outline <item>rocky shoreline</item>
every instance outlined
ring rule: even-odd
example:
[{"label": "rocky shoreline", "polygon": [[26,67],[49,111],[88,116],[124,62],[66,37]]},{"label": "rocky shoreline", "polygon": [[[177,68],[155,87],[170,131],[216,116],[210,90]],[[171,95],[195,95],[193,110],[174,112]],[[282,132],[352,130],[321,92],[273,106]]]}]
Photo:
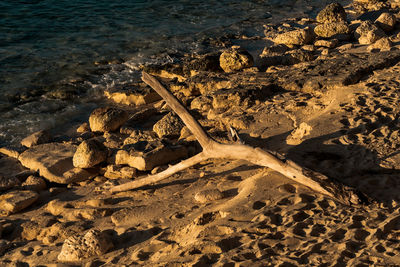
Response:
[{"label": "rocky shoreline", "polygon": [[359,0],[346,7],[334,2],[321,10],[315,18],[288,19],[277,24],[264,25],[264,36],[231,40],[221,44],[221,51],[200,56],[188,55],[178,63],[144,66],[143,70],[159,79],[183,104],[215,140],[225,143],[241,142],[270,151],[363,192],[374,201],[361,207],[346,206],[293,181],[274,171],[255,166],[243,160],[209,159],[153,185],[147,185],[135,190],[110,194],[111,187],[159,173],[169,166],[202,151],[195,137],[159,95],[143,82],[139,81],[123,88],[113,88],[104,92],[111,105],[94,109],[87,122],[61,136],[53,136],[45,130],[34,133],[22,140],[20,148],[0,147],[0,210],[3,215],[0,222],[0,240],[1,266],[268,266],[400,266],[399,250],[400,226],[400,156],[399,84],[400,56],[400,1]]}]

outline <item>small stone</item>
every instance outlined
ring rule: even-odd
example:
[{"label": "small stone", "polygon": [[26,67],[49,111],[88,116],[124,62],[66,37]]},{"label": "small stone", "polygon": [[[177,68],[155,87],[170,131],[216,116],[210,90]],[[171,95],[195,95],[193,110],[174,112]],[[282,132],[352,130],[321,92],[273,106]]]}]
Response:
[{"label": "small stone", "polygon": [[337,46],[339,42],[338,41],[337,39],[331,39],[329,40],[319,40],[315,41],[314,46],[318,47],[322,47],[333,48]]},{"label": "small stone", "polygon": [[38,176],[30,175],[22,185],[22,188],[25,190],[30,190],[38,192],[45,190],[47,187],[46,182],[40,177],[36,177]]},{"label": "small stone", "polygon": [[314,40],[315,36],[313,31],[311,30],[313,29],[307,27],[307,28],[303,29],[299,29],[279,34],[275,37],[274,42],[274,43],[278,44],[291,45],[302,45],[311,44]]},{"label": "small stone", "polygon": [[375,24],[379,26],[380,28],[386,32],[389,32],[393,30],[397,21],[396,17],[393,14],[386,12],[384,13],[383,13],[375,20]]},{"label": "small stone", "polygon": [[24,146],[29,148],[33,146],[50,142],[51,138],[50,134],[45,130],[41,130],[30,135],[22,140],[21,139],[21,144]]},{"label": "small stone", "polygon": [[42,229],[42,227],[37,223],[32,221],[28,221],[21,224],[22,231],[21,233],[21,237],[28,241],[35,240],[40,233]]},{"label": "small stone", "polygon": [[73,163],[74,167],[81,168],[90,168],[102,162],[106,161],[108,153],[108,151],[104,145],[100,142],[95,139],[89,139],[91,140],[86,140],[81,143],[74,154],[73,159]]},{"label": "small stone", "polygon": [[154,208],[149,207],[145,206],[137,206],[139,207],[134,207],[126,208],[119,210],[113,213],[111,217],[111,221],[117,226],[121,226],[125,225],[134,226],[134,225],[147,223],[154,219]]},{"label": "small stone", "polygon": [[346,39],[350,36],[347,35],[350,33],[350,29],[347,23],[343,22],[333,22],[335,23],[323,24],[317,25],[314,30],[315,34],[323,38],[331,38],[342,39],[340,40]]},{"label": "small stone", "polygon": [[229,50],[227,50],[222,53],[219,59],[220,65],[221,68],[226,72],[232,72],[242,70],[246,68],[252,67],[254,63],[253,57],[245,50],[240,48],[241,47],[233,47]]},{"label": "small stone", "polygon": [[370,51],[378,50],[381,51],[388,51],[393,47],[393,43],[391,42],[389,38],[385,37],[384,37],[382,38],[381,38],[374,43],[369,46],[368,46],[367,50]]},{"label": "small stone", "polygon": [[28,207],[34,203],[39,197],[39,196],[36,192],[24,190],[24,191],[20,190],[22,191],[14,191],[6,193],[7,194],[0,195],[0,211],[6,215],[20,211]]},{"label": "small stone", "polygon": [[72,261],[79,261],[95,256],[100,256],[104,254],[114,246],[110,238],[105,232],[101,232],[97,230],[92,229],[87,232],[82,236],[74,235],[65,240],[60,253],[58,256],[58,260],[67,262]]},{"label": "small stone", "polygon": [[120,109],[109,107],[99,108],[94,110],[91,114],[89,118],[89,122],[91,130],[95,132],[98,131],[98,132],[115,131],[128,120],[128,113],[125,111]]},{"label": "small stone", "polygon": [[15,177],[5,177],[0,175],[0,191],[4,191],[18,186],[21,184],[20,180]]},{"label": "small stone", "polygon": [[88,123],[86,122],[82,124],[77,128],[77,133],[83,133],[88,132],[90,131],[90,127]]},{"label": "small stone", "polygon": [[377,27],[376,25],[369,21],[363,21],[360,25],[356,30],[355,32],[355,36],[358,40],[360,44],[371,44],[375,42],[381,38],[386,37],[386,35],[383,30]]},{"label": "small stone", "polygon": [[197,202],[204,203],[213,201],[223,199],[224,197],[223,193],[217,189],[210,189],[208,190],[203,190],[195,194],[194,198]]},{"label": "small stone", "polygon": [[180,132],[184,125],[183,124],[179,117],[170,112],[157,122],[153,125],[153,130],[157,135],[160,139],[161,138],[165,136],[168,137],[179,136]]},{"label": "small stone", "polygon": [[347,17],[344,9],[342,5],[338,3],[332,3],[328,5],[325,8],[319,12],[316,18],[317,22],[322,23],[343,22],[345,22]]},{"label": "small stone", "polygon": [[108,165],[105,173],[104,176],[105,177],[109,179],[132,179],[132,178],[136,177],[136,169],[132,167],[127,166],[113,165]]}]

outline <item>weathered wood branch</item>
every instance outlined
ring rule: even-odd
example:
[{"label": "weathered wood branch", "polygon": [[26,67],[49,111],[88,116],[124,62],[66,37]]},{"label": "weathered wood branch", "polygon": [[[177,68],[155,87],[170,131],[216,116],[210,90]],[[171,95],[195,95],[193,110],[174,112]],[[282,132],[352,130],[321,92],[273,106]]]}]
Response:
[{"label": "weathered wood branch", "polygon": [[147,73],[143,72],[142,80],[154,89],[166,102],[172,109],[182,120],[199,142],[203,149],[202,152],[175,165],[171,166],[167,169],[157,174],[150,176],[111,188],[111,192],[118,192],[133,189],[158,182],[170,176],[175,173],[185,169],[207,159],[214,158],[221,158],[246,160],[254,164],[270,168],[299,183],[306,186],[315,191],[347,205],[357,205],[365,201],[365,196],[356,190],[326,176],[322,174],[302,167],[290,160],[281,160],[272,154],[259,148],[255,148],[242,144],[221,144],[210,138],[200,125],[169,91],[165,87],[161,85],[157,79]]}]

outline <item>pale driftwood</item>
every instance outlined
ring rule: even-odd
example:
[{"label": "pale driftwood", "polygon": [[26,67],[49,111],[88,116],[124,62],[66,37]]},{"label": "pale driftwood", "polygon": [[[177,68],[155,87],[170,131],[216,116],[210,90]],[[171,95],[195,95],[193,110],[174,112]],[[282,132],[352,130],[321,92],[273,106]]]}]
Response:
[{"label": "pale driftwood", "polygon": [[175,165],[171,166],[167,169],[157,174],[114,187],[109,190],[112,192],[119,192],[137,188],[158,182],[176,173],[207,159],[216,158],[238,159],[245,160],[257,165],[270,168],[299,183],[304,185],[317,192],[332,198],[346,205],[359,205],[363,200],[364,196],[355,190],[334,180],[330,179],[323,174],[306,169],[289,160],[281,160],[270,153],[259,148],[255,148],[242,144],[221,144],[210,138],[200,125],[190,114],[168,90],[159,83],[157,79],[143,71],[142,80],[154,89],[166,102],[181,119],[190,130],[199,142],[203,149],[202,152]]}]

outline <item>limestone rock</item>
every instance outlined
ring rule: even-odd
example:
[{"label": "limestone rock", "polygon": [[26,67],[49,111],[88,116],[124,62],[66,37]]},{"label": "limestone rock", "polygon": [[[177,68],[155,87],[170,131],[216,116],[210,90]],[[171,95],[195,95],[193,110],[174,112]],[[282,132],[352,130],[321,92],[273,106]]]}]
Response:
[{"label": "limestone rock", "polygon": [[83,133],[88,132],[90,131],[90,127],[88,123],[86,122],[82,124],[77,128],[77,133]]},{"label": "limestone rock", "polygon": [[68,184],[73,182],[82,181],[96,175],[96,174],[80,168],[74,168],[72,160],[73,156],[76,150],[76,146],[70,144],[52,143],[37,145],[27,150],[20,155],[19,159],[22,165],[34,171],[39,171],[39,175],[50,181],[63,184]]},{"label": "limestone rock", "polygon": [[92,229],[87,232],[82,236],[72,236],[65,240],[60,253],[58,256],[58,260],[67,262],[72,261],[79,261],[95,256],[100,256],[104,254],[112,248],[113,248],[113,244],[109,236],[105,232],[101,232],[98,230]]},{"label": "limestone rock", "polygon": [[347,38],[349,33],[350,33],[350,29],[347,23],[343,22],[336,22],[332,23],[322,24],[316,26],[314,30],[315,34],[323,38],[328,38],[345,39]]},{"label": "limestone rock", "polygon": [[375,20],[375,24],[379,26],[380,28],[386,32],[389,32],[393,30],[397,21],[395,16],[393,14],[386,12],[384,13],[383,13]]},{"label": "limestone rock", "polygon": [[105,107],[101,108],[96,108],[91,114],[89,118],[89,122],[91,130],[96,132],[97,131],[101,132],[112,131],[116,130],[123,124],[128,120],[128,113],[125,111],[120,109],[109,107]]},{"label": "limestone rock", "polygon": [[46,182],[40,177],[36,177],[38,176],[30,175],[22,185],[22,188],[25,190],[30,190],[38,192],[45,190],[47,187]]},{"label": "limestone rock", "polygon": [[154,167],[170,163],[170,162],[187,157],[188,152],[187,148],[181,145],[173,145],[165,143],[158,141],[140,141],[133,145],[129,151],[125,150],[119,150],[116,155],[115,160],[115,164],[128,165],[142,171],[152,170]]},{"label": "limestone rock", "polygon": [[0,191],[4,191],[18,186],[21,184],[20,180],[15,177],[11,176],[12,177],[8,177],[2,176],[0,174]]},{"label": "limestone rock", "polygon": [[136,175],[136,169],[131,167],[126,166],[114,165],[108,165],[105,173],[104,176],[105,177],[109,179],[131,179],[135,177]]},{"label": "limestone rock", "polygon": [[155,102],[161,99],[161,98],[155,91],[148,87],[132,86],[130,84],[129,88],[113,88],[107,89],[104,93],[106,97],[119,104],[129,105],[133,105],[135,106],[147,104]]},{"label": "limestone rock", "polygon": [[213,201],[223,199],[224,197],[223,193],[217,189],[209,189],[207,190],[203,190],[199,192],[196,193],[194,197],[195,200],[201,203],[204,203]]},{"label": "limestone rock", "polygon": [[328,5],[325,8],[319,12],[316,18],[316,20],[320,23],[324,23],[341,22],[345,22],[347,18],[346,13],[342,5],[338,3],[332,3]]},{"label": "limestone rock", "polygon": [[383,30],[377,27],[376,25],[369,21],[363,21],[358,28],[357,28],[355,32],[355,36],[359,41],[360,44],[371,44],[383,37],[386,37],[386,35],[383,31]]},{"label": "limestone rock", "polygon": [[37,223],[32,221],[28,221],[21,224],[22,231],[21,233],[21,237],[28,241],[35,240],[40,233],[42,229],[42,227]]},{"label": "limestone rock", "polygon": [[36,192],[23,190],[19,191],[18,189],[18,191],[14,191],[6,193],[7,194],[0,195],[0,209],[1,213],[8,215],[8,214],[15,213],[24,209],[33,204],[39,197],[39,196]]},{"label": "limestone rock", "polygon": [[315,41],[314,46],[318,47],[322,47],[333,48],[337,46],[338,44],[338,40],[336,39],[331,39],[329,40],[319,40]]},{"label": "limestone rock", "polygon": [[192,77],[196,72],[201,71],[223,72],[222,71],[219,61],[220,55],[221,54],[205,54],[207,55],[202,55],[190,61],[185,67],[186,71],[190,73]]},{"label": "limestone rock", "polygon": [[274,42],[274,43],[278,44],[291,45],[300,45],[311,44],[314,40],[315,36],[313,31],[309,28],[304,28],[306,29],[299,29],[279,34],[275,37]]},{"label": "limestone rock", "polygon": [[166,115],[156,123],[155,123],[153,127],[153,131],[156,133],[159,138],[161,138],[165,136],[179,136],[181,130],[184,125],[181,121],[180,118],[172,113],[169,113]]},{"label": "limestone rock", "polygon": [[50,134],[46,130],[43,130],[36,132],[24,138],[21,142],[22,145],[29,148],[33,146],[41,144],[50,142],[51,138]]},{"label": "limestone rock", "polygon": [[100,142],[95,139],[89,139],[91,140],[86,140],[81,143],[74,154],[73,159],[73,163],[74,167],[81,168],[90,168],[106,160],[108,153],[108,151],[104,145]]},{"label": "limestone rock", "polygon": [[232,47],[232,49],[224,51],[219,58],[220,66],[225,72],[230,72],[242,70],[242,69],[252,67],[254,63],[253,57],[246,51],[245,50],[240,48],[241,47]]},{"label": "limestone rock", "polygon": [[382,37],[384,38],[381,38],[374,43],[369,46],[368,46],[367,50],[372,51],[377,50],[382,51],[386,51],[390,50],[393,46],[393,44],[390,40],[390,39],[386,37]]}]

